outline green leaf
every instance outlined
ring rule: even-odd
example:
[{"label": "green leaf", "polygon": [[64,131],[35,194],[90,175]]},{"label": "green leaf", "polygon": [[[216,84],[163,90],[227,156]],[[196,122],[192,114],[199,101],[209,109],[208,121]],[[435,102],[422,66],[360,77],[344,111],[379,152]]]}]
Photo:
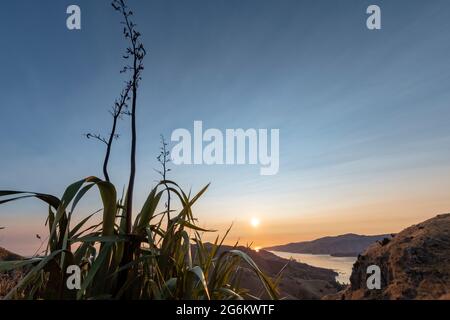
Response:
[{"label": "green leaf", "polygon": [[186,227],[193,230],[204,232],[215,232],[218,230],[210,230],[202,228],[199,227],[185,220],[180,217],[177,217],[173,219],[172,218],[172,222],[177,223],[182,226]]},{"label": "green leaf", "polygon": [[268,277],[263,273],[252,259],[245,253],[239,250],[231,250],[227,253],[234,256],[237,256],[244,260],[252,269],[257,275],[260,279],[268,294],[271,298],[272,299],[278,299],[278,294],[276,288]]},{"label": "green leaf", "polygon": [[85,218],[72,229],[69,234],[69,238],[71,238],[72,239],[83,226],[89,219],[97,213],[100,211],[97,211],[93,213],[92,214]]},{"label": "green leaf", "polygon": [[138,222],[137,228],[136,226],[134,231],[139,232],[143,231],[150,222],[158,205],[164,190],[157,193],[157,187],[155,187],[150,193],[146,200],[140,213],[138,219],[135,220]]},{"label": "green leaf", "polygon": [[37,263],[38,262],[42,260],[42,258],[34,258],[26,260],[8,261],[1,261],[0,264],[0,272],[5,272],[13,270],[22,268],[31,264]]},{"label": "green leaf", "polygon": [[194,274],[195,274],[202,286],[209,301],[211,299],[209,293],[209,292],[207,284],[203,271],[199,266],[197,266],[189,270]]},{"label": "green leaf", "polygon": [[111,243],[106,243],[106,244],[102,249],[97,258],[94,262],[86,277],[82,283],[81,287],[77,294],[77,299],[81,299],[81,298],[84,294],[85,290],[86,290],[93,280],[98,270],[102,267],[104,262],[109,254],[110,253]]}]

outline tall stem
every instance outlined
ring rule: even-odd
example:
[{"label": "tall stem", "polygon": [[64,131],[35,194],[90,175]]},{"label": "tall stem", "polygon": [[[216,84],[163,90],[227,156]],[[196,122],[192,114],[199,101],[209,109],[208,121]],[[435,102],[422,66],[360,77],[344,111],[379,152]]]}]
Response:
[{"label": "tall stem", "polygon": [[131,126],[132,136],[131,141],[130,164],[130,174],[127,192],[126,215],[126,233],[131,234],[133,199],[136,170],[136,143],[137,139],[136,126],[136,112],[137,92],[137,88],[140,75],[140,65],[138,65],[139,54],[137,46],[137,35],[135,38],[135,32],[128,18],[128,14],[123,10],[126,25],[129,33],[132,46],[133,60],[133,79],[131,87],[132,89],[132,95]]},{"label": "tall stem", "polygon": [[[125,233],[128,238],[124,245],[124,251],[120,265],[123,267],[132,261],[134,252],[137,247],[137,241],[135,243],[132,231],[133,198],[136,173],[136,156],[137,134],[136,123],[137,101],[137,94],[139,83],[141,79],[141,72],[144,68],[143,64],[143,60],[146,54],[145,49],[139,39],[141,35],[135,28],[135,24],[128,18],[134,14],[128,8],[123,0],[115,0],[112,6],[124,16],[124,37],[130,41],[130,47],[127,48],[127,54],[123,57],[126,59],[133,57],[133,62],[132,66],[126,66],[124,70],[132,72],[132,79],[129,87],[132,92],[131,115],[131,132],[130,169],[130,173],[126,196],[125,219]],[[129,270],[125,269],[119,273],[117,290],[121,289],[126,281]]]},{"label": "tall stem", "polygon": [[112,145],[116,130],[117,125],[117,121],[118,117],[114,116],[113,119],[113,124],[110,136],[107,144],[107,148],[104,160],[103,167],[103,173],[106,181],[109,182],[110,182],[110,178],[108,172],[108,165],[111,152]]},{"label": "tall stem", "polygon": [[133,94],[132,107],[131,120],[132,142],[131,140],[130,175],[129,182],[127,192],[126,220],[126,233],[129,234],[131,233],[132,217],[133,199],[134,187],[136,171],[136,143],[137,139],[136,128],[136,110],[137,92],[137,88],[135,83],[133,83]]}]

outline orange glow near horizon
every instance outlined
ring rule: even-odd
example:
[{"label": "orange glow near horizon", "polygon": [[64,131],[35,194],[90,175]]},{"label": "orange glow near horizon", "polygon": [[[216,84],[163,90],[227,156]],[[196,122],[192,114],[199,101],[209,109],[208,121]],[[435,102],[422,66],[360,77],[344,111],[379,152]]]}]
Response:
[{"label": "orange glow near horizon", "polygon": [[[251,244],[254,249],[294,242],[308,241],[323,237],[351,233],[370,235],[396,233],[412,225],[450,211],[450,200],[446,194],[449,184],[445,178],[431,182],[422,180],[420,185],[413,185],[406,191],[398,188],[396,193],[390,192],[393,187],[389,187],[382,197],[378,195],[378,190],[360,189],[355,188],[350,199],[335,191],[332,197],[328,194],[319,200],[309,194],[305,194],[301,199],[292,196],[289,203],[278,201],[276,197],[269,198],[258,195],[232,200],[226,197],[221,198],[220,206],[216,205],[217,200],[206,195],[203,200],[198,202],[193,210],[200,227],[219,231],[204,234],[204,241],[214,242],[216,235],[224,235],[227,229],[234,224],[224,244],[233,245],[238,241],[243,246]],[[45,215],[38,208],[33,214],[25,214],[3,215],[1,225],[7,228],[0,231],[0,246],[23,255],[32,255],[41,243],[35,236],[39,233],[43,240],[47,236],[48,228],[44,225]],[[367,194],[371,190],[373,198],[363,198],[360,194]],[[211,208],[215,208],[215,214],[211,216]],[[79,219],[84,217],[80,211]]]}]

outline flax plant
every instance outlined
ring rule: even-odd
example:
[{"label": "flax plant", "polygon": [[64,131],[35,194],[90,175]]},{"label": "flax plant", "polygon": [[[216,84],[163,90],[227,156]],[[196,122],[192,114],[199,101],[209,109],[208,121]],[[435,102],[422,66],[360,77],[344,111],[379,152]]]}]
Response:
[{"label": "flax plant", "polygon": [[[0,273],[6,274],[16,270],[25,273],[3,299],[186,299],[190,300],[229,299],[255,299],[246,288],[240,286],[239,278],[240,270],[245,267],[255,272],[263,286],[265,295],[273,299],[278,298],[275,282],[264,274],[247,254],[234,248],[230,250],[220,250],[228,231],[223,238],[216,237],[214,244],[204,244],[201,234],[216,231],[203,229],[198,226],[193,213],[193,206],[207,191],[209,184],[193,195],[182,190],[176,182],[167,179],[169,155],[166,142],[162,139],[162,150],[158,160],[162,164],[161,179],[151,191],[134,219],[132,213],[136,149],[136,116],[137,94],[143,68],[143,59],[146,53],[135,24],[131,20],[132,13],[123,0],[114,0],[112,4],[115,10],[122,14],[125,38],[131,42],[124,59],[131,59],[131,65],[125,67],[125,71],[131,71],[131,76],[113,109],[113,122],[111,134],[105,140],[99,135],[89,134],[88,138],[96,138],[106,144],[106,155],[103,162],[104,179],[91,176],[69,185],[60,197],[36,192],[0,190],[0,205],[21,199],[34,198],[48,205],[47,219],[45,223],[48,228],[48,238],[43,252],[31,258],[14,261],[0,262]],[[108,167],[112,144],[116,134],[118,118],[126,114],[131,117],[132,139],[130,180],[124,196],[118,197],[116,186],[111,182]],[[77,210],[80,202],[91,190],[97,190],[101,209],[87,215]],[[69,267],[77,266],[81,271],[81,288],[72,291],[67,284]],[[167,205],[162,204],[164,197]]]}]

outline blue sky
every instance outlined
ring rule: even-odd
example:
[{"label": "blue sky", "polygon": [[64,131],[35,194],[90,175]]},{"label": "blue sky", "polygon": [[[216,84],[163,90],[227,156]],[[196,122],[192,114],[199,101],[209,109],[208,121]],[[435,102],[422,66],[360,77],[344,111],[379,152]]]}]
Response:
[{"label": "blue sky", "polygon": [[[231,237],[268,244],[267,237],[279,242],[344,232],[392,232],[450,208],[450,201],[444,191],[449,188],[450,150],[449,104],[450,88],[450,3],[446,1],[393,1],[205,0],[161,1],[130,1],[147,49],[146,68],[139,95],[138,125],[139,131],[137,203],[141,203],[157,177],[154,171],[161,133],[168,137],[175,128],[192,128],[194,120],[202,120],[206,128],[280,128],[280,173],[274,177],[261,177],[257,166],[174,167],[173,177],[186,187],[197,189],[211,181],[212,187],[197,209],[201,223],[220,229],[234,221],[237,227]],[[68,184],[88,175],[101,175],[102,145],[84,139],[82,134],[91,131],[107,134],[110,122],[107,111],[120,91],[124,78],[119,74],[122,64],[121,56],[126,45],[121,36],[119,18],[107,1],[44,1],[18,0],[3,5],[0,12],[1,66],[0,169],[0,188],[32,190],[60,195]],[[0,245],[23,250],[45,218],[45,207],[31,200],[0,207],[0,224],[9,227],[0,237]],[[114,147],[111,169],[112,180],[121,188],[126,182],[128,173],[129,125],[122,121],[119,131],[123,136]],[[70,31],[65,28],[66,7],[77,3],[82,9],[82,31]],[[382,30],[370,31],[365,27],[366,7],[377,3],[382,9]],[[82,206],[81,216],[99,204],[94,193]],[[254,215],[261,219],[261,230],[247,229],[248,221]]]}]

